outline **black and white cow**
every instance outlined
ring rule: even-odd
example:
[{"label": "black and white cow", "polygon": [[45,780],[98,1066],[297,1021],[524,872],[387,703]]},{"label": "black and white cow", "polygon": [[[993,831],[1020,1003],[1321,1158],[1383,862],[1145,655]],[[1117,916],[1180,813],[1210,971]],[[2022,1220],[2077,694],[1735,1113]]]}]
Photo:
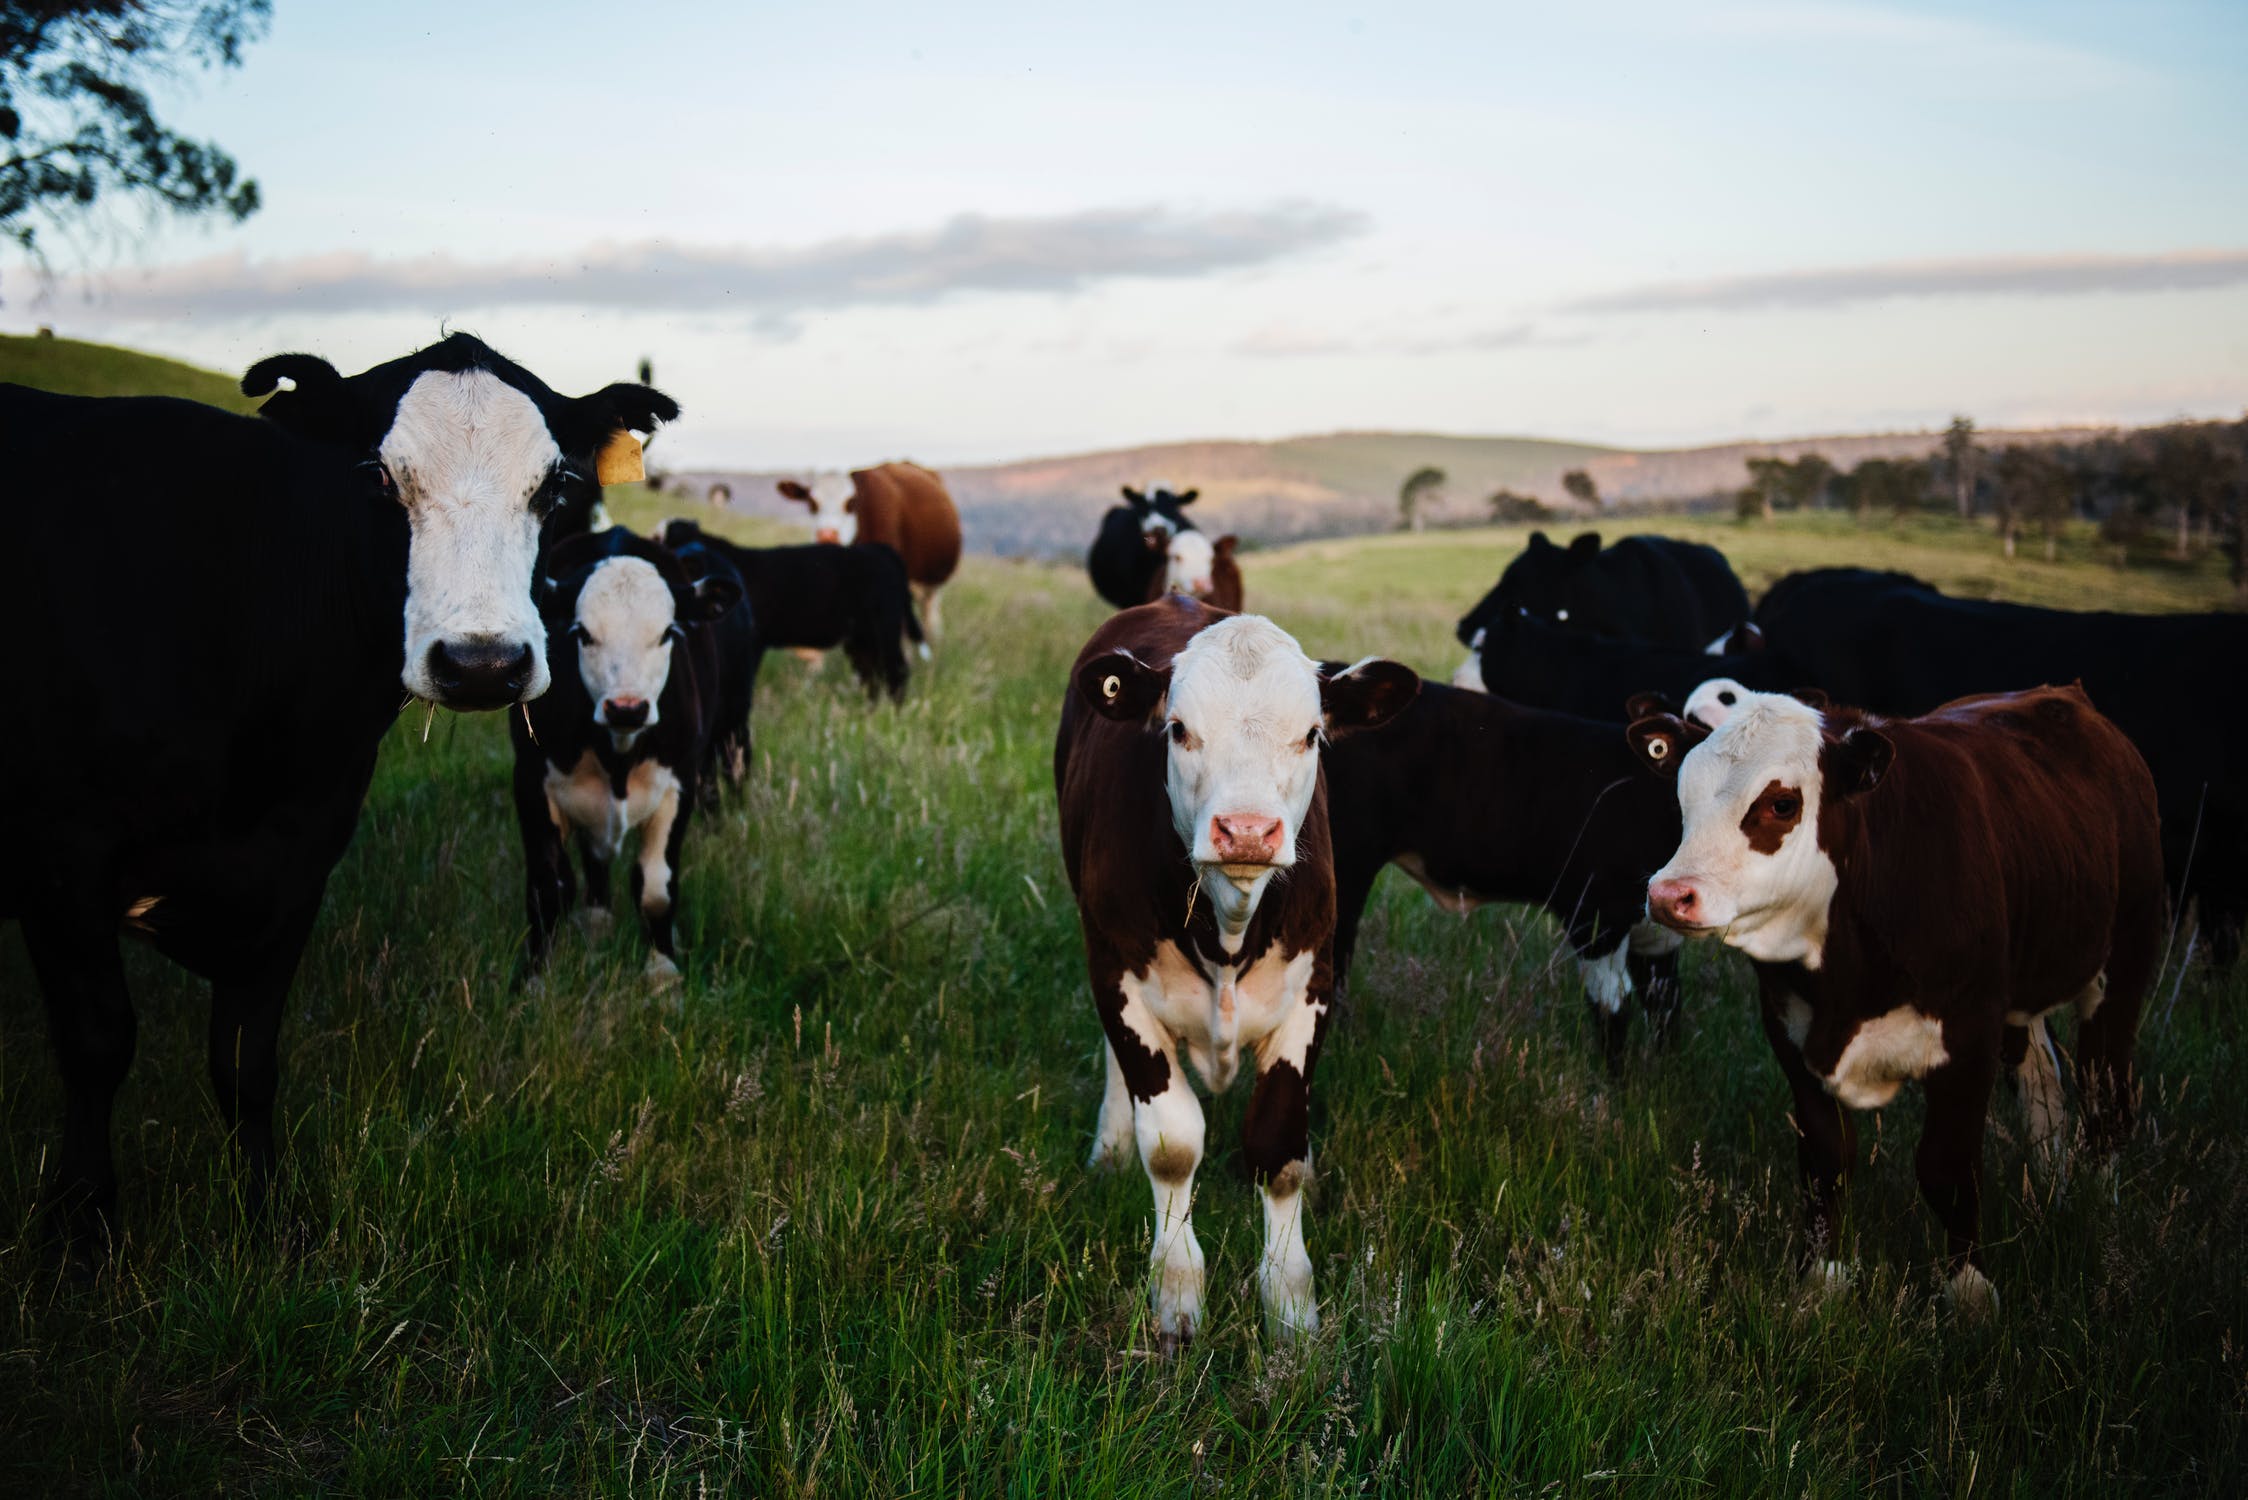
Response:
[{"label": "black and white cow", "polygon": [[1635,991],[1657,1041],[1667,1036],[1677,1005],[1677,934],[1645,919],[1646,882],[1678,845],[1678,804],[1668,785],[1645,778],[1616,724],[1530,708],[1426,682],[1415,700],[1381,734],[1341,738],[1324,751],[1337,888],[1335,967],[1338,982],[1347,981],[1363,909],[1383,865],[1394,864],[1423,886],[1442,908],[1462,915],[1485,903],[1520,903],[1541,907],[1562,924],[1578,964],[1608,1065],[1620,1067],[1629,1022],[1625,1002]]},{"label": "black and white cow", "polygon": [[651,948],[645,973],[660,984],[679,977],[674,939],[681,848],[729,699],[718,622],[742,608],[741,581],[721,559],[696,576],[669,550],[619,529],[562,542],[542,560],[542,590],[552,688],[510,724],[515,753],[513,793],[526,862],[527,971],[534,974],[544,962],[554,929],[576,898],[564,837],[573,834],[583,863],[587,911],[598,927],[609,919],[609,867],[630,832],[640,834],[630,884]]},{"label": "black and white cow", "polygon": [[1086,562],[1095,588],[1103,599],[1121,610],[1149,600],[1155,591],[1155,580],[1166,573],[1170,539],[1197,531],[1183,510],[1199,496],[1199,490],[1177,491],[1158,481],[1139,489],[1124,485],[1121,491],[1126,503],[1106,511]]},{"label": "black and white cow", "polygon": [[1477,634],[1503,615],[1520,612],[1575,633],[1650,644],[1702,648],[1750,617],[1746,593],[1723,554],[1713,547],[1654,535],[1627,536],[1603,550],[1598,533],[1582,533],[1565,548],[1556,545],[1542,532],[1533,532],[1524,551],[1511,561],[1493,588],[1458,622],[1457,637],[1473,651]]},{"label": "black and white cow", "polygon": [[1234,1084],[1246,1052],[1257,1072],[1242,1148],[1263,1200],[1266,1235],[1257,1275],[1268,1320],[1282,1339],[1318,1326],[1312,1264],[1304,1242],[1302,1194],[1309,1168],[1309,1088],[1333,996],[1334,879],[1319,747],[1324,741],[1388,722],[1411,700],[1419,680],[1395,662],[1369,661],[1338,674],[1323,673],[1285,632],[1261,617],[1228,615],[1178,595],[1114,615],[1080,652],[1065,699],[1054,757],[1063,855],[1080,914],[1092,993],[1107,1042],[1107,1082],[1092,1156],[1098,1166],[1140,1155],[1156,1200],[1151,1302],[1159,1341],[1168,1349],[1197,1333],[1203,1315],[1204,1257],[1190,1221],[1194,1179],[1203,1153],[1206,1123],[1185,1067],[1215,1095]]},{"label": "black and white cow", "polygon": [[1760,649],[1714,654],[1703,648],[1614,640],[1570,631],[1520,611],[1492,616],[1475,632],[1476,643],[1452,679],[1454,686],[1493,693],[1517,703],[1614,722],[1622,720],[1628,699],[1640,693],[1654,693],[1676,703],[1712,677],[1725,676],[1773,691],[1792,686],[1791,669],[1776,653]]},{"label": "black and white cow", "polygon": [[[17,858],[0,867],[0,916],[17,916],[41,987],[65,1087],[66,1115],[53,1185],[68,1228],[84,1245],[115,1208],[109,1114],[134,1050],[136,1024],[117,938],[129,929],[213,984],[208,1059],[216,1097],[245,1160],[250,1200],[259,1201],[276,1159],[273,1119],[281,1013],[329,875],[351,838],[382,738],[405,700],[489,710],[537,697],[549,681],[532,577],[543,526],[582,524],[603,480],[633,473],[640,432],[678,413],[669,397],[635,384],[567,398],[474,338],[461,335],[348,378],[313,355],[279,355],[252,366],[242,389],[267,400],[258,419],[168,398],[85,399],[0,386],[0,443],[10,455],[6,545],[0,548],[0,633],[12,690],[44,729],[0,736],[0,781],[38,793],[9,798],[0,826]],[[87,546],[87,517],[102,518],[102,543]]]},{"label": "black and white cow", "polygon": [[752,685],[764,647],[825,651],[839,645],[871,698],[885,692],[901,703],[912,671],[904,647],[909,641],[926,652],[923,630],[914,608],[906,567],[894,549],[878,544],[818,544],[768,548],[743,547],[702,530],[692,520],[672,518],[659,529],[657,539],[677,552],[700,546],[729,562],[741,577],[756,623],[759,652],[747,668]]}]

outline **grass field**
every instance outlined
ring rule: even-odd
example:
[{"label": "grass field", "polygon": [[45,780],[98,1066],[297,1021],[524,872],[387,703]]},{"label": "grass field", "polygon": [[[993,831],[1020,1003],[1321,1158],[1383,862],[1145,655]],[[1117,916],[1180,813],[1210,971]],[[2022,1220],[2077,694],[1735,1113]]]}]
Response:
[{"label": "grass field", "polygon": [[171,359],[124,348],[69,339],[0,335],[0,380],[67,394],[92,396],[155,395],[182,397],[244,413],[257,404],[241,394],[234,378]]},{"label": "grass field", "polygon": [[[1310,1237],[1325,1324],[1307,1347],[1274,1350],[1258,1327],[1256,1196],[1229,1164],[1246,1094],[1215,1102],[1197,1222],[1211,1265],[1208,1335],[1175,1363],[1155,1358],[1142,1314],[1151,1207],[1143,1176],[1083,1170],[1101,1084],[1100,1046],[1054,832],[1049,746],[1065,668],[1101,613],[1079,571],[971,559],[947,599],[942,651],[901,710],[870,709],[843,678],[775,660],[761,686],[753,786],[689,837],[681,994],[645,992],[637,932],[563,941],[541,993],[510,991],[522,907],[504,725],[488,716],[399,725],[298,983],[285,1040],[292,1171],[267,1222],[240,1224],[202,1069],[202,989],[136,950],[141,1052],[117,1114],[127,1247],[91,1285],[44,1249],[31,1213],[59,1102],[20,939],[0,933],[0,1465],[10,1494],[1519,1495],[2238,1495],[2248,1478],[2248,1106],[2240,1093],[2244,980],[2168,966],[2145,1032],[2146,1116],[2113,1181],[2033,1178],[2002,1098],[1989,1148],[1989,1252],[2004,1310],[1990,1326],[1957,1325],[1935,1303],[1940,1247],[1911,1182],[1914,1091],[1873,1121],[1850,1228],[1855,1287],[1813,1299],[1790,1279],[1794,1163],[1786,1092],[1755,1027],[1746,966],[1721,949],[1691,950],[1682,1040],[1613,1083],[1598,1067],[1573,972],[1543,919],[1495,911],[1461,922],[1387,877],[1316,1083]],[[1382,538],[1249,556],[1249,596],[1317,653],[1387,652],[1438,675],[1456,662],[1449,628],[1521,538],[1497,532]],[[1959,590],[2082,606],[2207,607],[2227,593],[2218,566],[2118,573],[2083,559],[2002,564],[1987,536],[1804,517],[1771,529],[1705,525],[1756,587],[1785,567],[1844,561],[1906,567]],[[657,502],[623,496],[618,514],[645,523]]]}]

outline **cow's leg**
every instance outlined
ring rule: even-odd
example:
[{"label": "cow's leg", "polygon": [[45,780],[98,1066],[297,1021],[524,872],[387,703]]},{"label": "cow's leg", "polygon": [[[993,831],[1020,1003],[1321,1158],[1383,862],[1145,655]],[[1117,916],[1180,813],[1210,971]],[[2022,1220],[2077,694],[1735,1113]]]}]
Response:
[{"label": "cow's leg", "polygon": [[1277,1338],[1285,1340],[1316,1331],[1318,1318],[1312,1267],[1304,1236],[1304,1192],[1309,1174],[1309,1099],[1311,1080],[1328,1006],[1309,995],[1258,1048],[1258,1075],[1244,1130],[1244,1153],[1262,1195],[1265,1223],[1264,1251],[1259,1266],[1259,1284],[1267,1319]]},{"label": "cow's leg", "polygon": [[1579,952],[1579,969],[1607,1070],[1612,1074],[1621,1073],[1628,1033],[1628,1018],[1624,1004],[1632,989],[1627,942],[1620,941],[1598,957]]},{"label": "cow's leg", "polygon": [[2135,1047],[2142,1009],[2160,961],[2162,917],[2160,888],[2149,882],[2120,902],[2104,976],[2077,998],[2076,1060],[2088,1148],[2096,1161],[2115,1152],[2132,1131],[2136,1108]]},{"label": "cow's leg", "polygon": [[1642,924],[1634,929],[1626,946],[1629,952],[1628,971],[1649,1026],[1651,1043],[1661,1049],[1674,1041],[1681,993],[1678,977],[1679,954],[1684,942],[1678,934],[1651,924]]},{"label": "cow's leg", "polygon": [[1142,998],[1142,987],[1156,981],[1123,974],[1106,954],[1088,951],[1096,1004],[1112,1054],[1123,1074],[1131,1105],[1132,1127],[1154,1198],[1154,1240],[1151,1253],[1151,1304],[1160,1348],[1172,1352],[1198,1332],[1203,1307],[1204,1257],[1191,1225],[1193,1186],[1205,1145],[1205,1117],[1178,1057],[1174,1040]]},{"label": "cow's leg", "polygon": [[679,976],[674,939],[678,868],[694,790],[692,773],[683,773],[667,786],[642,828],[638,856],[631,872],[632,891],[651,950],[644,969],[645,978],[660,985],[674,982]]},{"label": "cow's leg", "polygon": [[2066,1113],[2056,1054],[2042,1016],[2029,1018],[2024,1026],[2008,1026],[2001,1058],[2012,1077],[2023,1111],[2026,1136],[2039,1162],[2050,1165],[2056,1160],[2064,1141]]},{"label": "cow's leg", "polygon": [[138,1029],[114,932],[93,923],[26,914],[20,927],[44,997],[50,1033],[64,1083],[65,1113],[52,1203],[68,1241],[80,1251],[97,1250],[104,1244],[115,1218],[117,1186],[111,1151],[110,1127],[115,1095],[132,1061]]},{"label": "cow's leg", "polygon": [[601,848],[588,831],[579,828],[575,833],[575,842],[584,880],[584,924],[587,934],[596,939],[606,937],[613,927],[613,906],[611,890],[611,861],[614,850]]},{"label": "cow's leg", "polygon": [[1817,1270],[1833,1280],[1843,1277],[1846,1265],[1840,1257],[1841,1195],[1856,1159],[1856,1123],[1845,1106],[1828,1092],[1803,1058],[1799,1039],[1808,1032],[1810,1013],[1808,1003],[1759,973],[1761,1019],[1770,1047],[1791,1088],[1800,1181],[1805,1203],[1804,1270]]},{"label": "cow's leg", "polygon": [[893,669],[888,657],[896,657],[902,665],[902,653],[893,647],[886,652],[882,643],[865,641],[857,631],[844,645],[845,656],[871,701],[878,701],[885,690],[890,691],[894,701],[902,699],[903,687],[898,671]]},{"label": "cow's leg", "polygon": [[214,980],[207,1044],[210,1078],[221,1115],[235,1140],[245,1171],[244,1204],[252,1216],[261,1211],[278,1159],[273,1117],[278,1088],[278,1035],[284,1008],[319,906],[316,900],[288,917],[279,938],[251,965]]},{"label": "cow's leg", "polygon": [[565,819],[535,775],[518,771],[515,788],[515,801],[525,860],[527,934],[522,977],[535,976],[545,963],[555,928],[575,900],[575,888],[564,840]]},{"label": "cow's leg", "polygon": [[1134,1144],[1134,1102],[1113,1045],[1104,1041],[1106,1081],[1096,1129],[1096,1136],[1088,1162],[1089,1167],[1104,1170],[1123,1166]]},{"label": "cow's leg", "polygon": [[1980,1247],[1980,1184],[1989,1099],[1998,1072],[1999,1039],[1993,1035],[1986,1044],[1971,1045],[1925,1078],[1926,1113],[1915,1166],[1923,1195],[1944,1230],[1952,1301],[1960,1312],[1974,1316],[1996,1308],[1996,1293],[1983,1268]]},{"label": "cow's leg", "polygon": [[[913,590],[924,635],[928,639],[942,636],[940,604],[941,584],[915,584]],[[924,660],[929,658],[929,647],[925,638],[919,647]]]}]

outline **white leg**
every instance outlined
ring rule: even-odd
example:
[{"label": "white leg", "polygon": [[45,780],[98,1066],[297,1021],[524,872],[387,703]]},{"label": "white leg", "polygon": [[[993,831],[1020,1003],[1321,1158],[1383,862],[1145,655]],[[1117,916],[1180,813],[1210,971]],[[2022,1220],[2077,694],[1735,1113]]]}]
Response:
[{"label": "white leg", "polygon": [[[924,636],[933,639],[941,634],[941,617],[939,601],[940,587],[935,585],[914,585]],[[926,641],[922,647],[922,654],[925,660],[929,653]]]},{"label": "white leg", "polygon": [[1290,1167],[1264,1189],[1265,1247],[1259,1270],[1259,1284],[1268,1323],[1277,1338],[1284,1341],[1317,1331],[1319,1321],[1312,1266],[1304,1236],[1304,1195],[1301,1189],[1303,1172]]},{"label": "white leg", "polygon": [[1597,958],[1579,958],[1580,973],[1589,1001],[1608,1016],[1619,1014],[1632,988],[1628,965],[1630,943],[1621,943],[1608,954]]},{"label": "white leg", "polygon": [[1113,1047],[1104,1041],[1106,1083],[1093,1146],[1088,1162],[1089,1167],[1104,1170],[1116,1169],[1127,1161],[1134,1145],[1134,1114],[1132,1100]]},{"label": "white leg", "polygon": [[[1257,1048],[1258,1078],[1243,1148],[1261,1180],[1265,1227],[1264,1251],[1259,1264],[1259,1285],[1268,1325],[1275,1339],[1285,1342],[1316,1331],[1319,1325],[1313,1270],[1305,1239],[1305,1189],[1310,1167],[1309,1141],[1296,1122],[1309,1120],[1309,1056],[1325,1006],[1306,997]],[[1308,964],[1290,987],[1299,987],[1310,972]]]},{"label": "white leg", "polygon": [[661,989],[678,981],[681,975],[675,961],[660,945],[670,943],[673,871],[668,862],[668,844],[680,807],[679,785],[666,774],[659,802],[641,829],[637,863],[641,880],[639,903],[644,926],[660,944],[652,947],[643,969],[644,979]]},{"label": "white leg", "polygon": [[1196,1336],[1203,1311],[1204,1257],[1191,1225],[1193,1182],[1204,1149],[1205,1117],[1174,1051],[1169,1054],[1169,1081],[1164,1091],[1147,1101],[1134,1101],[1134,1129],[1154,1197],[1155,1215],[1151,1298],[1160,1346],[1169,1351]]},{"label": "white leg", "polygon": [[2051,1163],[2064,1144],[2066,1121],[2064,1096],[2054,1049],[2043,1017],[2032,1017],[2026,1025],[2030,1045],[2016,1072],[2016,1082],[2024,1112],[2028,1138],[2039,1159]]}]

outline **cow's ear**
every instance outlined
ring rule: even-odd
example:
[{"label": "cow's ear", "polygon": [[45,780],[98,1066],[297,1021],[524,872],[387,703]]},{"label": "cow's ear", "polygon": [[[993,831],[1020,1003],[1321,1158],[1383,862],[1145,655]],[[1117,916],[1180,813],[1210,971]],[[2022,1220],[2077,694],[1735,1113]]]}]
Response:
[{"label": "cow's ear", "polygon": [[1199,497],[1199,488],[1194,488],[1174,495],[1174,505],[1183,507],[1192,503]]},{"label": "cow's ear", "polygon": [[1321,672],[1319,684],[1327,737],[1334,740],[1358,731],[1376,729],[1390,722],[1414,700],[1420,690],[1420,679],[1410,668],[1386,659],[1366,658],[1337,673]]},{"label": "cow's ear", "polygon": [[1627,729],[1627,739],[1643,766],[1658,774],[1672,777],[1687,753],[1708,734],[1700,725],[1689,724],[1669,712],[1635,720]]},{"label": "cow's ear", "polygon": [[1586,532],[1578,535],[1571,543],[1568,550],[1571,556],[1580,561],[1589,559],[1597,555],[1601,549],[1601,538],[1598,532]]},{"label": "cow's ear", "polygon": [[1167,693],[1171,677],[1170,667],[1156,668],[1144,664],[1126,650],[1110,651],[1084,664],[1077,672],[1075,687],[1085,702],[1104,717],[1121,722],[1145,722]]},{"label": "cow's ear", "polygon": [[[368,414],[358,392],[324,359],[310,354],[292,353],[268,357],[252,365],[239,383],[245,396],[266,398],[259,409],[259,415],[305,437],[354,449],[372,448],[381,436]],[[292,384],[290,390],[277,388],[284,378]]]},{"label": "cow's ear", "polygon": [[1797,687],[1789,690],[1788,695],[1810,707],[1823,713],[1832,707],[1830,696],[1822,690],[1814,687]]},{"label": "cow's ear", "polygon": [[281,379],[288,379],[297,391],[313,390],[340,384],[343,378],[331,363],[315,355],[300,353],[284,353],[259,360],[246,371],[240,382],[242,395],[252,398],[263,397],[276,390]]},{"label": "cow's ear", "polygon": [[779,493],[786,498],[804,503],[808,505],[812,503],[811,491],[800,482],[788,478],[777,482],[776,487]]},{"label": "cow's ear", "polygon": [[1214,558],[1230,558],[1234,556],[1238,545],[1238,537],[1234,534],[1227,534],[1218,538],[1213,545]]},{"label": "cow's ear", "polygon": [[677,420],[681,410],[677,402],[663,392],[642,384],[616,383],[585,399],[605,418],[608,426],[650,435],[663,423]]},{"label": "cow's ear", "polygon": [[1536,551],[1552,549],[1554,545],[1546,534],[1541,529],[1531,532],[1527,542],[1527,550]]},{"label": "cow's ear", "polygon": [[1632,696],[1625,703],[1625,721],[1631,723],[1664,715],[1678,716],[1679,708],[1664,695],[1656,692],[1643,692]]},{"label": "cow's ear", "polygon": [[1145,512],[1149,505],[1149,497],[1144,493],[1128,485],[1120,486],[1122,496],[1135,511]]},{"label": "cow's ear", "polygon": [[711,571],[694,578],[688,590],[676,602],[678,617],[686,623],[709,623],[720,619],[742,601],[743,591],[740,579],[729,571]]},{"label": "cow's ear", "polygon": [[1764,650],[1767,644],[1765,634],[1754,622],[1744,621],[1736,626],[1719,640],[1717,653],[1726,655],[1755,653]]},{"label": "cow's ear", "polygon": [[1888,737],[1873,729],[1856,726],[1840,739],[1829,741],[1822,747],[1821,766],[1824,778],[1824,794],[1830,800],[1839,800],[1868,792],[1879,783],[1894,759],[1894,744]]}]

